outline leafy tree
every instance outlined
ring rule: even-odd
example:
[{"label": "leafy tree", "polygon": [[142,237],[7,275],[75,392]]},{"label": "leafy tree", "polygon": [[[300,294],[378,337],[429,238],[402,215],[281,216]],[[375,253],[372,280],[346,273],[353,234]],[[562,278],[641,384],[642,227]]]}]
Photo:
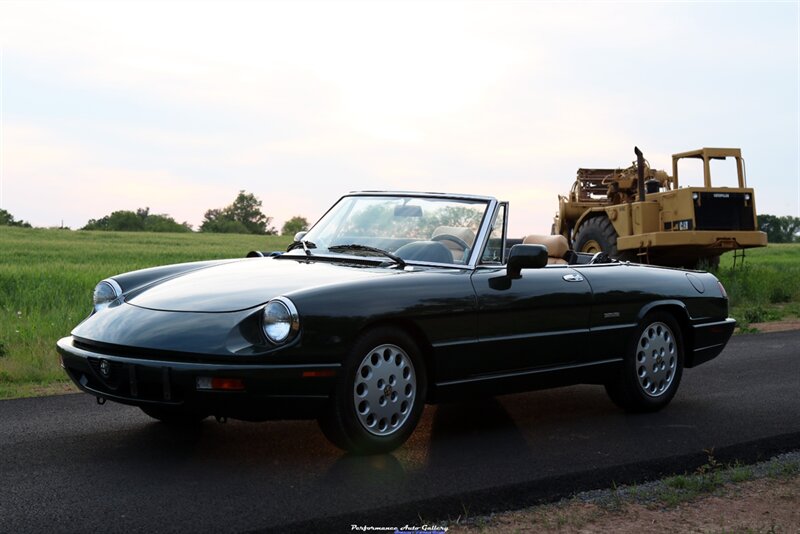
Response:
[{"label": "leafy tree", "polygon": [[224,208],[207,210],[199,231],[208,232],[264,234],[274,235],[276,231],[270,224],[273,218],[267,216],[261,211],[262,201],[252,194],[241,190],[232,204]]},{"label": "leafy tree", "polygon": [[449,226],[469,228],[476,232],[480,224],[483,213],[482,210],[463,206],[447,206],[434,213],[431,219],[430,225],[435,227],[442,226]]},{"label": "leafy tree", "polygon": [[110,230],[109,225],[109,216],[106,216],[100,219],[90,219],[85,226],[80,229],[84,230],[103,230],[105,231]]},{"label": "leafy tree", "polygon": [[768,214],[758,215],[758,223],[759,229],[767,234],[769,243],[781,243],[800,242],[800,218],[789,216],[776,216]]},{"label": "leafy tree", "polygon": [[203,222],[200,227],[200,231],[204,232],[221,233],[242,233],[246,234],[250,233],[249,229],[243,224],[230,218],[225,214],[223,209],[208,209],[205,214]]},{"label": "leafy tree", "polygon": [[7,211],[3,209],[0,209],[0,226],[10,226],[30,228],[31,227],[30,223],[21,220],[17,220]]},{"label": "leafy tree", "polygon": [[148,208],[138,208],[135,212],[127,210],[116,211],[100,219],[92,219],[81,229],[86,230],[121,231],[179,232],[191,232],[191,226],[187,222],[177,223],[171,216],[164,214],[150,214]]},{"label": "leafy tree", "polygon": [[124,210],[113,212],[109,217],[108,225],[110,230],[121,231],[144,231],[144,219],[134,212]]},{"label": "leafy tree", "polygon": [[295,216],[290,219],[286,221],[281,230],[281,235],[294,235],[299,232],[308,230],[309,224],[306,218],[299,216]]},{"label": "leafy tree", "polygon": [[145,219],[145,231],[156,232],[189,232],[192,230],[191,226],[188,222],[178,223],[171,217],[165,214],[156,214],[150,215]]}]

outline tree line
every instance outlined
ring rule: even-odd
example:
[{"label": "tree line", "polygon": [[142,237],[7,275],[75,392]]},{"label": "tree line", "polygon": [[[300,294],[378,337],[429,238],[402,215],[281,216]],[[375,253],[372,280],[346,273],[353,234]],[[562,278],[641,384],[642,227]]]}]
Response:
[{"label": "tree line", "polygon": [[[266,235],[278,235],[277,231],[271,224],[273,219],[262,212],[262,202],[253,194],[241,190],[232,203],[226,207],[207,210],[199,228],[200,232],[223,233],[236,233]],[[179,223],[167,214],[150,214],[149,206],[132,211],[124,210],[116,211],[99,219],[90,219],[81,230],[124,231],[177,232],[192,232],[192,226],[186,222]],[[758,215],[758,228],[767,234],[769,243],[800,243],[800,217],[786,216],[776,216],[769,214]],[[308,229],[309,223],[305,217],[295,216],[285,222],[281,230],[280,235],[291,235]],[[15,219],[13,215],[4,209],[0,209],[0,226],[31,227],[31,223]]]},{"label": "tree line", "polygon": [[16,220],[9,212],[3,209],[0,209],[0,226],[11,226],[20,227],[31,228],[31,224],[25,221],[20,220]]},{"label": "tree line", "polygon": [[767,234],[768,242],[773,243],[795,243],[800,242],[800,218],[791,216],[776,216],[767,214],[757,216],[759,229]]},{"label": "tree line", "polygon": [[[219,233],[233,233],[267,235],[277,235],[277,231],[271,224],[272,218],[262,212],[262,202],[253,194],[241,190],[233,202],[229,206],[207,210],[199,228],[200,232]],[[115,211],[99,219],[90,219],[81,230],[118,231],[175,232],[190,232],[194,230],[188,222],[178,223],[175,219],[167,214],[152,214],[148,206],[134,211],[126,210]],[[293,235],[298,232],[308,229],[309,223],[304,217],[296,216],[285,222],[281,230],[281,235]],[[32,227],[29,223],[15,219],[8,211],[0,209],[0,226]]]}]

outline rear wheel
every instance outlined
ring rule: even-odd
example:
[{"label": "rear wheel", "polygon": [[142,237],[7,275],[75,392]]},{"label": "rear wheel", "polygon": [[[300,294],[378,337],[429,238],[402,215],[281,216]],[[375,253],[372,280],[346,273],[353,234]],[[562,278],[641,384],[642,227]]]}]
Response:
[{"label": "rear wheel", "polygon": [[424,405],[426,386],[426,374],[420,351],[411,337],[401,330],[383,327],[369,331],[357,340],[344,364],[341,378],[337,384],[328,409],[319,420],[321,429],[328,439],[344,450],[360,454],[372,454],[389,452],[403,444],[411,434],[419,421]]},{"label": "rear wheel", "polygon": [[585,221],[578,229],[575,234],[574,241],[574,249],[579,252],[591,253],[593,254],[602,251],[614,258],[618,258],[617,239],[617,234],[610,220],[604,216],[596,216]]},{"label": "rear wheel", "polygon": [[141,406],[140,409],[149,416],[163,423],[174,426],[198,424],[207,417],[207,414],[196,412],[180,407],[148,406]]},{"label": "rear wheel", "polygon": [[606,390],[612,401],[628,412],[650,412],[660,410],[668,404],[676,393],[682,376],[684,355],[684,348],[681,330],[673,316],[665,312],[654,312],[647,315],[641,323],[630,343],[618,376],[606,384]]}]

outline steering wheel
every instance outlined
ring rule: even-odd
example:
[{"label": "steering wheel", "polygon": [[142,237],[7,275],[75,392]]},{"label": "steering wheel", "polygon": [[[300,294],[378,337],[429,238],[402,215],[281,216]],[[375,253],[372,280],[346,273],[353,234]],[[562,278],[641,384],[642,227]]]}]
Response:
[{"label": "steering wheel", "polygon": [[465,263],[468,261],[470,246],[462,239],[456,236],[449,234],[439,234],[431,238],[431,241],[449,241],[454,243],[462,249],[462,262]]}]

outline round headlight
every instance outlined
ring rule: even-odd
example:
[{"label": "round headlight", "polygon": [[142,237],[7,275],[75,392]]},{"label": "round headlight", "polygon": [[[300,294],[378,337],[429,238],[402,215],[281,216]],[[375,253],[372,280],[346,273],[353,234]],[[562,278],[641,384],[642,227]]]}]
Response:
[{"label": "round headlight", "polygon": [[98,283],[95,288],[93,294],[93,304],[95,311],[100,311],[108,307],[109,304],[118,298],[121,294],[121,289],[117,283],[112,280],[105,280]]},{"label": "round headlight", "polygon": [[296,309],[291,301],[283,297],[279,297],[268,302],[262,312],[262,328],[267,339],[273,343],[278,344],[288,341],[299,329],[299,319]]}]

